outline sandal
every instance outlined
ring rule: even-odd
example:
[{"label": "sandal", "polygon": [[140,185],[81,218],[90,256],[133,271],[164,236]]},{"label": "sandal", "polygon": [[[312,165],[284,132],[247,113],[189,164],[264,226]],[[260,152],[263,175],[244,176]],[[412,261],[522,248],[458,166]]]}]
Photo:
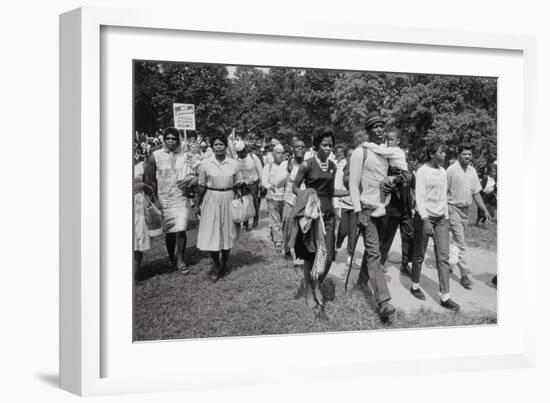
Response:
[{"label": "sandal", "polygon": [[187,275],[185,274],[189,274],[189,270],[188,266],[184,263],[182,265],[178,267],[178,271],[182,274]]}]

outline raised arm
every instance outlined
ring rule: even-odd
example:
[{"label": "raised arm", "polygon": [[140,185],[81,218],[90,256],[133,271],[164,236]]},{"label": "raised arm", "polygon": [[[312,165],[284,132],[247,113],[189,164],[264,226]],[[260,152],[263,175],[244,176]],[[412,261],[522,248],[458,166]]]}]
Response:
[{"label": "raised arm", "polygon": [[152,154],[148,161],[145,165],[144,174],[144,182],[152,188],[153,194],[156,199],[158,199],[158,188],[156,178],[156,163],[155,159]]}]

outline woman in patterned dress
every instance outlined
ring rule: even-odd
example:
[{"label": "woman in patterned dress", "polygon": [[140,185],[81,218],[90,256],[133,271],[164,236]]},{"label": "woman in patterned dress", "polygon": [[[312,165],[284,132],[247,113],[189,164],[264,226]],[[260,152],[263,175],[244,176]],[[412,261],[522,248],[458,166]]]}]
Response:
[{"label": "woman in patterned dress", "polygon": [[170,262],[183,274],[188,274],[189,270],[184,261],[184,256],[187,240],[186,231],[188,223],[190,209],[188,205],[187,200],[182,191],[181,184],[188,175],[192,173],[192,169],[182,149],[179,131],[174,128],[167,128],[163,133],[163,148],[154,151],[148,163],[146,179],[148,184],[154,189],[160,204],[163,220],[163,230],[165,234],[165,240]]},{"label": "woman in patterned dress", "polygon": [[226,155],[228,140],[220,131],[213,139],[212,145],[214,157],[202,161],[199,167],[198,183],[199,187],[200,219],[197,242],[198,249],[210,252],[214,265],[210,275],[211,280],[215,282],[227,274],[228,270],[227,265],[230,250],[234,245],[238,235],[238,225],[233,223],[230,209],[233,198],[238,168],[237,162]]}]

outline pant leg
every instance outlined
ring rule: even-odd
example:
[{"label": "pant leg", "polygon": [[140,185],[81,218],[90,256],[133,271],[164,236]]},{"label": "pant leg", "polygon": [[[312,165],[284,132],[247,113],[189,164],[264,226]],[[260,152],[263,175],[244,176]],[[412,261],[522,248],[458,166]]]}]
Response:
[{"label": "pant leg", "polygon": [[275,200],[267,199],[268,212],[271,226],[271,232],[272,238],[275,243],[283,243],[282,222],[282,206],[280,202]]},{"label": "pant leg", "polygon": [[370,280],[371,285],[375,299],[378,304],[391,299],[391,297],[380,263],[380,251],[379,236],[380,228],[384,225],[378,220],[373,220],[370,215],[375,209],[367,207],[362,210],[359,217],[365,250],[360,272],[359,277],[359,282]]},{"label": "pant leg", "polygon": [[463,276],[471,273],[468,269],[466,260],[465,255],[465,220],[467,220],[467,216],[465,211],[460,211],[456,206],[449,205],[449,219],[450,229],[453,236],[454,243],[458,246],[459,251],[458,256],[458,266],[462,277]]},{"label": "pant leg", "polygon": [[383,265],[385,264],[398,227],[399,227],[400,217],[389,216],[385,218],[384,233],[381,244],[380,248],[381,254],[381,264]]},{"label": "pant leg", "polygon": [[290,204],[285,202],[283,210],[283,222],[282,226],[283,236],[283,245],[285,253],[290,253],[290,247],[288,244],[291,235],[292,223],[290,217],[291,212],[294,207]]},{"label": "pant leg", "polygon": [[430,219],[434,230],[434,247],[436,258],[436,264],[438,272],[440,292],[442,293],[449,293],[450,289],[449,278],[450,274],[449,259],[449,223],[444,217]]},{"label": "pant leg", "polygon": [[349,212],[354,210],[342,209],[341,210],[340,224],[338,228],[337,241],[336,246],[337,244],[337,248],[340,248],[344,240],[348,235],[349,237],[350,225],[350,216]]},{"label": "pant leg", "polygon": [[254,219],[257,220],[259,216],[260,205],[259,188],[259,181],[258,181],[251,184],[247,185],[248,191],[250,195],[251,195],[253,199],[253,203],[255,210],[255,212]]},{"label": "pant leg", "polygon": [[400,226],[401,248],[402,257],[401,261],[402,265],[406,265],[410,262],[412,262],[414,241],[414,236],[413,221],[412,217],[408,214],[404,214],[401,218]]},{"label": "pant leg", "polygon": [[413,219],[413,254],[412,263],[411,278],[413,283],[419,283],[420,281],[421,271],[429,238],[428,236],[424,234],[423,221],[417,213]]}]

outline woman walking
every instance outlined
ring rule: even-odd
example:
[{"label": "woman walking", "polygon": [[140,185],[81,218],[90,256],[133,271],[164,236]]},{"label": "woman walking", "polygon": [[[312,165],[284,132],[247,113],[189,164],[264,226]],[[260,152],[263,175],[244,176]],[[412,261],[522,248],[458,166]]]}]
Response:
[{"label": "woman walking", "polygon": [[439,285],[441,296],[440,305],[455,312],[459,311],[460,306],[450,298],[450,289],[449,278],[450,274],[449,261],[449,216],[447,198],[447,173],[443,166],[446,156],[442,143],[434,143],[428,147],[428,162],[419,168],[416,174],[416,186],[415,190],[416,202],[416,213],[413,221],[414,235],[414,245],[412,271],[411,273],[412,283],[410,291],[413,296],[422,300],[426,298],[419,285],[422,266],[429,237],[433,238],[439,281]]},{"label": "woman walking", "polygon": [[[313,157],[305,161],[298,169],[293,188],[294,193],[298,196],[292,214],[294,221],[294,233],[291,241],[294,245],[296,257],[304,260],[303,272],[306,302],[308,306],[312,308],[325,306],[319,287],[328,273],[335,256],[335,215],[332,197],[346,196],[348,192],[334,189],[334,183],[336,171],[336,166],[334,162],[328,159],[334,145],[334,135],[331,128],[325,128],[317,131],[313,141]],[[322,268],[316,268],[322,271],[318,276],[312,276],[312,271],[319,247],[312,251],[310,238],[317,237],[318,233],[313,233],[312,226],[306,231],[299,222],[303,217],[308,218],[308,207],[311,203],[311,191],[319,200],[320,217],[324,226],[324,248],[326,253]],[[300,191],[300,185],[305,184],[306,190]]]},{"label": "woman walking", "polygon": [[263,169],[261,185],[267,192],[265,198],[266,198],[271,230],[271,234],[277,253],[284,253],[283,246],[283,232],[282,228],[283,218],[285,185],[288,177],[287,165],[283,163],[284,148],[281,144],[277,144],[273,149],[272,155],[273,157],[273,162],[267,162]]},{"label": "woman walking", "polygon": [[226,150],[229,142],[221,130],[213,139],[212,144],[214,156],[213,158],[203,160],[199,166],[198,184],[199,188],[200,222],[198,232],[197,245],[198,249],[210,252],[214,265],[210,277],[213,282],[217,281],[228,273],[227,263],[230,251],[236,241],[238,234],[237,225],[233,224],[230,208],[234,195],[234,188],[236,184],[237,162],[233,159],[226,157]]},{"label": "woman walking", "polygon": [[163,220],[163,230],[165,234],[166,247],[170,262],[183,274],[188,274],[189,270],[184,260],[184,256],[187,240],[186,232],[190,209],[180,186],[184,178],[193,172],[183,151],[179,131],[175,128],[166,128],[162,134],[163,145],[161,149],[154,151],[147,165],[146,181],[153,189],[160,204]]}]

